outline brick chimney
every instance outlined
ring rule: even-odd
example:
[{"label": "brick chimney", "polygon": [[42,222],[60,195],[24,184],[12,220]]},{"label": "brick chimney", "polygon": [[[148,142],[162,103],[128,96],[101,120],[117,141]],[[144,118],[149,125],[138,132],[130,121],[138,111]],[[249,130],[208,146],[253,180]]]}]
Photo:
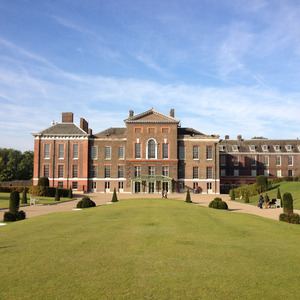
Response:
[{"label": "brick chimney", "polygon": [[88,123],[84,118],[80,118],[80,128],[83,130],[87,133],[88,133]]},{"label": "brick chimney", "polygon": [[134,113],[134,111],[132,110],[129,111],[129,116],[130,118],[133,117]]},{"label": "brick chimney", "polygon": [[90,127],[88,130],[88,134],[91,135],[92,135],[92,129]]},{"label": "brick chimney", "polygon": [[238,141],[242,141],[242,135],[238,135],[237,138]]},{"label": "brick chimney", "polygon": [[175,111],[176,110],[172,109],[170,111],[170,116],[174,118],[175,116]]},{"label": "brick chimney", "polygon": [[225,140],[229,140],[229,135],[225,135]]},{"label": "brick chimney", "polygon": [[63,112],[62,115],[62,123],[73,123],[73,113],[71,112]]}]

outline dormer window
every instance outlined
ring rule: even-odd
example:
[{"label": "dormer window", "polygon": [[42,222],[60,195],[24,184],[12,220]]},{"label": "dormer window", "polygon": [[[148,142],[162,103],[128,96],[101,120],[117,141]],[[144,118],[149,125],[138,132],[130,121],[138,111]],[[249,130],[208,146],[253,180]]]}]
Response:
[{"label": "dormer window", "polygon": [[262,148],[263,151],[268,151],[268,145],[263,145]]},{"label": "dormer window", "polygon": [[250,145],[249,148],[251,152],[254,152],[256,148],[254,145]]},{"label": "dormer window", "polygon": [[290,145],[286,145],[286,150],[288,151],[292,151],[293,147]]},{"label": "dormer window", "polygon": [[280,151],[280,145],[275,145],[274,147],[275,151]]},{"label": "dormer window", "polygon": [[233,145],[232,148],[233,151],[238,151],[238,146],[237,145]]},{"label": "dormer window", "polygon": [[219,147],[219,151],[222,151],[220,152],[225,151],[225,146],[221,145]]}]

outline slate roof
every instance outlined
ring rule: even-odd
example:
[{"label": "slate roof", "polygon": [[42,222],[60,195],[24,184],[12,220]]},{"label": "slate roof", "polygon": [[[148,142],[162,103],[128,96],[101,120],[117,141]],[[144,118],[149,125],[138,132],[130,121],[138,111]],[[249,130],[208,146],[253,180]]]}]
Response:
[{"label": "slate roof", "polygon": [[128,130],[124,127],[111,127],[107,129],[106,129],[103,131],[96,134],[95,135],[96,137],[101,136],[106,136],[117,135],[126,136],[126,130]]},{"label": "slate roof", "polygon": [[[228,140],[220,140],[220,146],[223,146],[224,148],[223,152],[249,153],[279,153],[277,154],[284,153],[300,153],[300,141],[295,139],[291,140],[283,140],[277,139],[279,140],[260,139],[238,140]],[[237,146],[236,150],[233,149],[234,146]]]},{"label": "slate roof", "polygon": [[48,128],[38,133],[32,134],[35,135],[82,135],[88,135],[86,132],[73,123],[55,123],[55,124]]}]

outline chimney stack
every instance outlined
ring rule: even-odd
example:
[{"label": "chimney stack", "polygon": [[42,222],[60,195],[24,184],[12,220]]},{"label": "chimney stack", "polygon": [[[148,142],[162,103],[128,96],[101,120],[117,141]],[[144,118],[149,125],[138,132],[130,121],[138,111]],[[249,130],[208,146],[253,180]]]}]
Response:
[{"label": "chimney stack", "polygon": [[134,111],[132,110],[129,111],[129,116],[130,118],[133,117],[134,113]]},{"label": "chimney stack", "polygon": [[174,118],[175,117],[175,113],[174,109],[171,109],[170,112],[170,116]]},{"label": "chimney stack", "polygon": [[242,135],[238,135],[237,138],[238,141],[242,141]]},{"label": "chimney stack", "polygon": [[62,115],[62,123],[73,123],[73,113],[71,112],[63,112]]},{"label": "chimney stack", "polygon": [[90,127],[88,130],[88,134],[91,135],[92,135],[92,129]]},{"label": "chimney stack", "polygon": [[83,130],[87,133],[88,133],[88,123],[84,118],[80,118],[80,128]]},{"label": "chimney stack", "polygon": [[229,135],[225,135],[225,140],[229,140]]}]

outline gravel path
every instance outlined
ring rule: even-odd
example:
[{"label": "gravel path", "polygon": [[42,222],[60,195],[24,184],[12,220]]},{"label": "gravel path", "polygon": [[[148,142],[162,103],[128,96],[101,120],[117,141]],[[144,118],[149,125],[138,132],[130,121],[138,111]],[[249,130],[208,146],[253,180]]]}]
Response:
[{"label": "gravel path", "polygon": [[[216,197],[220,197],[227,202],[230,211],[236,213],[246,213],[255,215],[276,220],[279,220],[279,216],[282,212],[282,208],[260,209],[258,207],[246,204],[239,203],[234,201],[230,201],[228,195],[211,195],[195,194],[191,194],[191,198],[194,204],[203,206],[207,207],[210,201]],[[20,208],[26,212],[26,217],[29,218],[51,213],[58,212],[71,211],[75,208],[77,203],[83,196],[83,195],[75,195],[76,199],[71,201],[65,202],[61,202],[57,204],[53,205],[43,205],[27,206]],[[97,193],[92,193],[84,195],[90,197],[97,205],[104,205],[110,202],[112,198],[112,193],[103,194]],[[143,198],[157,198],[161,196],[157,194],[118,194],[118,200],[136,198],[142,197]],[[186,194],[168,194],[169,199],[185,200]],[[3,220],[3,215],[6,210],[0,210],[0,220]],[[295,212],[300,214],[300,210],[294,210]]]}]

